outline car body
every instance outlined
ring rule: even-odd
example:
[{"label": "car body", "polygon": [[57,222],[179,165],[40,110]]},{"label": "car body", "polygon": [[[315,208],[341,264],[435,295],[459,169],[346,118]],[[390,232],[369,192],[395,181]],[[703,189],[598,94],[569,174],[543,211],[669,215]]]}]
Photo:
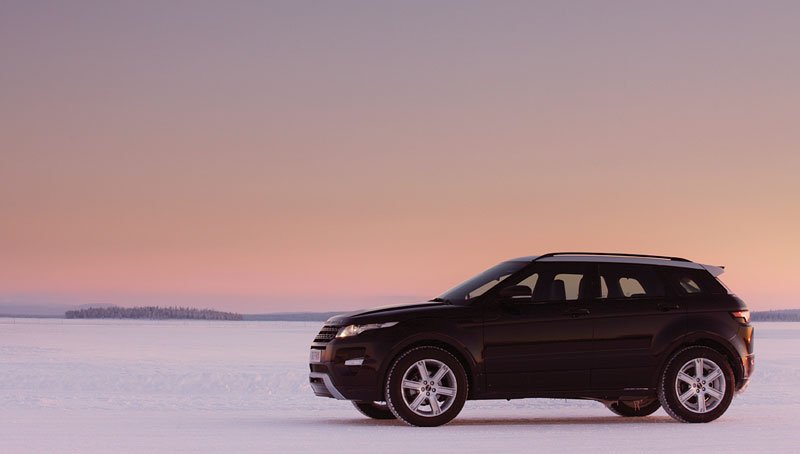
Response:
[{"label": "car body", "polygon": [[[310,383],[315,395],[350,400],[378,407],[387,400],[389,373],[404,353],[422,347],[441,349],[457,360],[466,378],[466,399],[566,398],[593,399],[626,410],[628,404],[638,408],[643,401],[658,408],[659,388],[673,389],[661,383],[670,360],[688,347],[703,347],[717,352],[731,368],[732,380],[726,385],[740,392],[748,385],[754,367],[753,332],[746,305],[716,278],[724,270],[674,257],[608,253],[551,253],[507,260],[430,301],[354,312],[330,318],[311,344]],[[418,421],[403,420],[416,425],[439,425],[428,420],[411,415]],[[714,399],[691,397],[695,407]],[[688,385],[678,380],[675,391],[681,395]],[[430,364],[449,364],[447,358]],[[710,359],[706,355],[706,364],[720,365]],[[698,381],[706,372],[698,368]],[[420,393],[415,389],[408,400]],[[445,403],[449,397],[437,398]]]}]

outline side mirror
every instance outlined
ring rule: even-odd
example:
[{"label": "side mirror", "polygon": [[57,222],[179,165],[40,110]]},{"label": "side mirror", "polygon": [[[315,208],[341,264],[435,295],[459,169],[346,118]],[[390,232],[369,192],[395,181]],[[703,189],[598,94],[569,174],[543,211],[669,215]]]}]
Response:
[{"label": "side mirror", "polygon": [[498,292],[498,296],[502,299],[512,299],[516,297],[525,297],[530,298],[532,295],[532,291],[529,286],[521,285],[515,285],[513,286],[505,287]]}]

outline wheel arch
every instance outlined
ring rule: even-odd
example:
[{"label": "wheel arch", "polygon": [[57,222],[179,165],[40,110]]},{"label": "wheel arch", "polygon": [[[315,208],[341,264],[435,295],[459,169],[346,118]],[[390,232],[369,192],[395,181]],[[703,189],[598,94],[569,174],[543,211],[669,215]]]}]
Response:
[{"label": "wheel arch", "polygon": [[724,356],[733,370],[735,382],[739,383],[743,378],[744,371],[741,362],[731,347],[729,347],[727,341],[712,333],[705,332],[701,333],[696,333],[683,339],[673,346],[664,357],[661,362],[657,376],[660,380],[671,358],[680,351],[686,348],[696,346],[702,346],[710,348],[716,351]]},{"label": "wheel arch", "polygon": [[385,383],[392,366],[404,353],[412,349],[420,347],[435,347],[443,349],[455,357],[463,367],[467,376],[469,393],[467,399],[471,397],[475,391],[475,384],[478,379],[476,373],[477,367],[471,355],[463,347],[458,347],[456,343],[448,339],[437,337],[424,337],[426,338],[410,339],[403,343],[392,351],[391,360],[386,362],[386,366],[381,374],[381,383]]}]

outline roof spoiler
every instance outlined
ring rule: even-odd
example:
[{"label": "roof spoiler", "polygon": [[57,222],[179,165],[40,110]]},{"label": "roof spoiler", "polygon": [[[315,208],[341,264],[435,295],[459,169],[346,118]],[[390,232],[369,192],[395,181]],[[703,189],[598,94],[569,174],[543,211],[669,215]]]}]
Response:
[{"label": "roof spoiler", "polygon": [[715,278],[722,274],[725,270],[725,266],[717,266],[701,264],[701,266],[714,276]]}]

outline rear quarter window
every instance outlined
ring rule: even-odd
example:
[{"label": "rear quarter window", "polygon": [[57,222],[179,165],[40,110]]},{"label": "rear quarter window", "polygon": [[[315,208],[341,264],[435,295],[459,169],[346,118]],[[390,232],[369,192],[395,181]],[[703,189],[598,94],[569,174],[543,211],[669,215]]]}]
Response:
[{"label": "rear quarter window", "polygon": [[674,268],[668,272],[670,282],[677,292],[682,295],[711,294],[727,294],[728,292],[724,286],[705,270],[689,269],[682,269]]}]

